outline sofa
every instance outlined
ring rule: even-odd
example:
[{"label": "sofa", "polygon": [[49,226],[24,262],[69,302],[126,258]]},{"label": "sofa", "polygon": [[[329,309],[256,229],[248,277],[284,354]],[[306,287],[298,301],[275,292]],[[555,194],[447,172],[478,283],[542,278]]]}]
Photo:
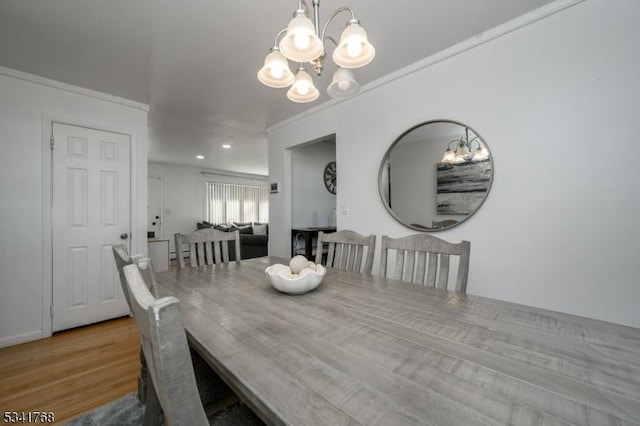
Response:
[{"label": "sofa", "polygon": [[[231,224],[213,224],[206,222],[197,223],[197,229],[214,228],[226,232],[230,232],[238,230],[240,234],[240,249],[241,259],[246,259],[258,257],[267,256],[268,252],[268,224],[256,223],[241,223],[235,222]],[[235,262],[235,241],[229,241],[229,248],[230,260]]]}]

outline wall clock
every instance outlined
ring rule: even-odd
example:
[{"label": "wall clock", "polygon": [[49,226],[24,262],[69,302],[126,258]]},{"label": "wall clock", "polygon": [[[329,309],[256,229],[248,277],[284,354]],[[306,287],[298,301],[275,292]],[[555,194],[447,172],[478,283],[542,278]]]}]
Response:
[{"label": "wall clock", "polygon": [[323,175],[323,181],[328,191],[333,194],[336,194],[336,162],[332,161],[326,165]]}]

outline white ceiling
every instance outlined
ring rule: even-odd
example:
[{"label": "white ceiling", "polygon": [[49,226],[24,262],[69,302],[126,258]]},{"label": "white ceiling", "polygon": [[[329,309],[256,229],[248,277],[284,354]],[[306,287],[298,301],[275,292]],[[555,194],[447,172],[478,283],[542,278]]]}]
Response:
[{"label": "white ceiling", "polygon": [[[256,74],[278,31],[285,27],[297,5],[297,1],[223,0],[0,0],[0,65],[40,76],[151,105],[149,159],[245,173],[268,174],[266,128],[328,100],[325,91],[334,68],[330,62],[320,78],[314,77],[322,98],[310,104],[294,104],[286,99],[286,89],[270,89],[257,82]],[[322,0],[320,10],[321,26],[334,8],[349,5],[355,12],[376,48],[376,58],[368,66],[355,70],[356,79],[363,85],[548,3],[553,0],[408,0],[386,1],[358,0]],[[337,39],[349,16],[343,12],[330,25],[327,33]],[[227,151],[220,147],[229,142],[233,147]],[[205,160],[196,160],[197,153],[205,155]]]}]

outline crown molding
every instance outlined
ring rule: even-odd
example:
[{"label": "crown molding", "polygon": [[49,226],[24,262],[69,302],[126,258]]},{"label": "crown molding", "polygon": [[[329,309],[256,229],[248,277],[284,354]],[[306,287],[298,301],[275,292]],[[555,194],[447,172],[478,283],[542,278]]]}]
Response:
[{"label": "crown molding", "polygon": [[67,92],[117,104],[148,112],[150,111],[149,105],[119,97],[96,91],[68,84],[35,75],[5,67],[0,66],[0,75],[25,81],[47,87],[58,89]]}]

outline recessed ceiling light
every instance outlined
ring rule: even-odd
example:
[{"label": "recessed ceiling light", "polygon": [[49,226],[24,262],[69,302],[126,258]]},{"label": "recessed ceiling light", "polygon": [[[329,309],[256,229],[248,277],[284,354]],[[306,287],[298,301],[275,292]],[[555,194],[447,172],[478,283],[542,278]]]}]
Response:
[{"label": "recessed ceiling light", "polygon": [[205,157],[202,155],[197,155],[196,158],[200,160],[204,159]]},{"label": "recessed ceiling light", "polygon": [[224,144],[223,143],[222,148],[229,149],[231,148],[231,145],[229,144]]}]

